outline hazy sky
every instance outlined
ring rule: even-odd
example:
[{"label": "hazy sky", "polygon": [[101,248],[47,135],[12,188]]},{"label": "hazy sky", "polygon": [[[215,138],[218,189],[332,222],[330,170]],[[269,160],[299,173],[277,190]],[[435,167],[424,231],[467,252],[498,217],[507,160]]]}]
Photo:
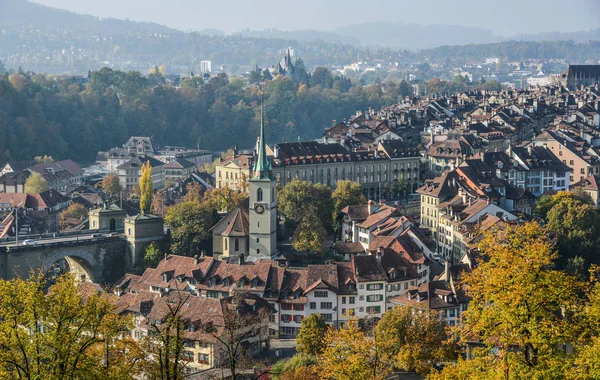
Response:
[{"label": "hazy sky", "polygon": [[428,24],[443,24],[473,26],[491,29],[496,35],[509,36],[521,33],[532,33],[554,31],[566,32],[600,27],[600,0],[464,0],[458,1],[436,0],[236,0],[33,0],[39,3],[80,13],[85,13],[103,17],[127,18],[138,21],[152,21],[182,30],[198,30],[208,28],[216,28],[229,33],[246,28],[254,29],[275,28],[286,30],[308,29],[327,30],[363,22],[382,21]]}]

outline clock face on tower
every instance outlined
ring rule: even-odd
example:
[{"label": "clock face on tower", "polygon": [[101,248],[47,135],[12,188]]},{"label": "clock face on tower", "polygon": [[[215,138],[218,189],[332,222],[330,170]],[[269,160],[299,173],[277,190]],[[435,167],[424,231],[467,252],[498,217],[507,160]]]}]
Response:
[{"label": "clock face on tower", "polygon": [[263,214],[265,210],[265,206],[262,204],[256,204],[254,208],[255,212],[258,214]]}]

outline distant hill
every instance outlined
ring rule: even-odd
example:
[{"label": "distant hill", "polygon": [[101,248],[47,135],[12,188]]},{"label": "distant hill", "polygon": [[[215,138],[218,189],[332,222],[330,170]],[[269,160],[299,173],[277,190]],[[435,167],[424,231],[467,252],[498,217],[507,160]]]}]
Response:
[{"label": "distant hill", "polygon": [[570,40],[577,42],[600,41],[600,28],[596,28],[588,31],[579,31],[567,33],[555,32],[550,32],[534,34],[520,34],[509,39],[519,41],[566,41]]},{"label": "distant hill", "polygon": [[54,8],[24,0],[0,0],[0,26],[5,27],[18,27],[26,25],[31,25],[41,29],[55,29],[58,27],[66,29],[100,33],[104,35],[131,33],[157,33],[166,34],[183,33],[176,30],[156,23],[144,22],[135,22],[127,20],[120,20],[111,18],[103,19],[94,16],[78,14],[64,10]]},{"label": "distant hill", "polygon": [[409,24],[386,22],[372,22],[348,26],[335,29],[334,33],[345,36],[353,37],[361,41],[362,46],[382,46],[399,49],[408,49],[412,50],[425,49],[445,45],[460,45],[474,43],[487,43],[500,41],[503,38],[493,35],[492,31],[473,27],[469,27],[448,25],[431,25]]},{"label": "distant hill", "polygon": [[311,41],[322,41],[327,43],[340,44],[346,44],[358,46],[362,43],[360,39],[354,36],[346,36],[331,32],[311,30],[282,31],[277,29],[253,30],[245,29],[241,31],[233,34],[245,37],[264,38],[291,39],[304,42]]}]

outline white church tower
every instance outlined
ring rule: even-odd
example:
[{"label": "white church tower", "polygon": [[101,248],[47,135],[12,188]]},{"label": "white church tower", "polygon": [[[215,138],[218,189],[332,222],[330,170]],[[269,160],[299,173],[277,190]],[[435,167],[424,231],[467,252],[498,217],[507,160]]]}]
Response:
[{"label": "white church tower", "polygon": [[272,175],[272,167],[267,155],[264,136],[263,106],[261,101],[261,117],[260,134],[256,158],[250,178],[249,183],[249,248],[250,246],[248,261],[254,261],[262,258],[271,259],[277,251],[276,245],[277,229],[276,188],[276,182]]}]

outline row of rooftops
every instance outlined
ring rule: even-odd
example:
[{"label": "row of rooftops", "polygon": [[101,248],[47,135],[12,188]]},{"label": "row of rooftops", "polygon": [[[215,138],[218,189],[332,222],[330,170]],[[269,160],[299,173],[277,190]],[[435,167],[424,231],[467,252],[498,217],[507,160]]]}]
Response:
[{"label": "row of rooftops", "polygon": [[116,283],[116,287],[120,293],[138,293],[144,291],[157,291],[157,289],[175,289],[179,290],[192,289],[198,295],[213,291],[229,293],[247,291],[263,295],[265,299],[272,300],[287,301],[302,300],[310,290],[327,289],[339,294],[356,294],[358,283],[373,282],[387,282],[417,278],[417,272],[412,266],[427,263],[421,254],[415,261],[412,256],[398,250],[397,244],[407,244],[390,242],[386,247],[382,246],[371,254],[354,256],[351,261],[328,264],[309,265],[306,269],[296,269],[281,267],[277,261],[265,260],[252,263],[233,263],[208,257],[192,257],[168,255],[154,268],[149,268],[140,276],[128,274]]},{"label": "row of rooftops", "polygon": [[0,192],[0,209],[7,208],[42,210],[50,210],[62,204],[70,201],[70,199],[52,188],[43,192],[37,194],[19,193],[4,193]]}]

